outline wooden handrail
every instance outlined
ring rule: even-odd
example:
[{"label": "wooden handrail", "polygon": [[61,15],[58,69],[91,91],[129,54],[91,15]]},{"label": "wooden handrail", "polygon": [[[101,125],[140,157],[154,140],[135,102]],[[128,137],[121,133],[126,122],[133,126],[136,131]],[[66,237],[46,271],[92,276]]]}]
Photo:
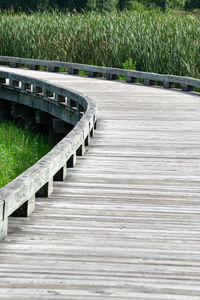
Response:
[{"label": "wooden handrail", "polygon": [[111,80],[113,79],[117,79],[118,76],[122,76],[126,77],[126,81],[130,83],[137,81],[138,79],[142,79],[145,85],[155,85],[158,81],[165,88],[171,88],[176,84],[180,85],[182,90],[187,91],[191,91],[195,88],[200,88],[200,80],[195,78],[179,76],[164,74],[158,74],[154,73],[137,71],[133,70],[127,70],[115,68],[96,66],[81,64],[66,62],[43,60],[23,58],[12,57],[6,56],[0,56],[0,63],[8,63],[12,67],[18,67],[21,65],[27,65],[30,69],[39,70],[41,65],[47,67],[49,71],[54,72],[59,72],[60,68],[66,68],[69,74],[78,74],[79,71],[85,71],[88,73],[88,77],[93,77],[97,76],[102,75]]},{"label": "wooden handrail", "polygon": [[66,89],[43,80],[37,80],[31,77],[18,75],[7,72],[0,71],[0,98],[35,108],[49,113],[76,127],[64,138],[47,154],[27,170],[5,186],[0,189],[0,240],[4,239],[7,234],[8,218],[12,214],[17,212],[17,216],[28,216],[33,212],[35,205],[35,196],[49,196],[52,191],[53,183],[54,178],[58,177],[64,179],[67,167],[73,167],[76,160],[76,155],[83,155],[85,146],[88,145],[90,136],[92,136],[96,121],[96,105],[93,100],[79,93]]}]

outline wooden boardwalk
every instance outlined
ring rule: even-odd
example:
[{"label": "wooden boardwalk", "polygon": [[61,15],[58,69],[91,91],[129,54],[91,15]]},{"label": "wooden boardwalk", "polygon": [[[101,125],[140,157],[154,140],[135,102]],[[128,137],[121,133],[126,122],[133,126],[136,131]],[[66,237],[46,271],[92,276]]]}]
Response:
[{"label": "wooden boardwalk", "polygon": [[[98,300],[102,299],[109,300],[196,300],[200,298],[200,97],[192,94],[152,87],[60,74],[16,69],[11,72],[42,78],[82,92],[95,100],[98,108],[98,118],[97,129],[86,154],[78,159],[76,167],[68,170],[68,176],[65,182],[56,182],[54,191],[50,198],[37,198],[35,212],[28,218],[9,218],[9,234],[4,242],[0,243],[0,300],[7,300]],[[9,69],[1,66],[0,70]]]}]

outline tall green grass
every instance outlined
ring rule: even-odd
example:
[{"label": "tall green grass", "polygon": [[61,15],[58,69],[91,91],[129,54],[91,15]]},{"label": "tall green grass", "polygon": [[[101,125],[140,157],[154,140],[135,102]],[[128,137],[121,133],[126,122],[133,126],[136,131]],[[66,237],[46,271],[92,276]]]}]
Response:
[{"label": "tall green grass", "polygon": [[34,58],[66,61],[116,67],[121,67],[124,62],[130,58],[136,62],[136,68],[139,70],[190,76],[200,78],[200,17],[193,15],[174,15],[172,12],[166,15],[152,11],[145,11],[140,13],[136,12],[108,13],[102,14],[95,12],[71,15],[67,13],[36,13],[31,15],[6,13],[0,13],[0,54],[5,55]]},{"label": "tall green grass", "polygon": [[2,122],[0,125],[0,188],[16,177],[32,165],[49,151],[51,148],[46,138],[38,134],[32,133],[24,129],[19,126],[17,126],[10,122]]}]

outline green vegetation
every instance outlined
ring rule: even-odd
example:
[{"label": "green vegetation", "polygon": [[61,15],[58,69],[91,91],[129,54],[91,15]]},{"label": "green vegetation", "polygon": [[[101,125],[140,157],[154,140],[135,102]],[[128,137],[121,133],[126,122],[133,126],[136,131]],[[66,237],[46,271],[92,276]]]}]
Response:
[{"label": "green vegetation", "polygon": [[32,133],[24,129],[19,126],[17,126],[10,122],[2,122],[0,125],[0,188],[6,184],[20,174],[37,161],[48,152],[51,148],[48,143],[46,138],[38,134]]},{"label": "green vegetation", "polygon": [[0,18],[0,55],[14,56],[41,59],[58,60],[97,65],[117,67],[123,68],[123,63],[130,59],[135,62],[137,70],[161,73],[167,73],[200,78],[200,17],[191,14],[183,15],[171,13],[165,14],[146,10],[143,12],[137,12],[129,11],[108,13],[90,12],[84,14],[56,13],[36,13],[29,15],[22,13],[18,14],[6,13],[1,13]]},{"label": "green vegetation", "polygon": [[0,0],[0,9],[11,9],[16,12],[22,11],[27,12],[36,11],[40,11],[56,9],[62,11],[67,10],[73,12],[81,12],[89,10],[110,11],[117,9],[135,9],[144,7],[152,9],[153,8],[160,8],[165,12],[169,9],[191,9],[200,8],[200,0]]},{"label": "green vegetation", "polygon": [[[122,62],[122,67],[126,70],[135,70],[136,68],[136,61],[133,62],[132,58],[129,58],[131,59],[127,59],[123,64]],[[126,79],[127,78],[123,76],[119,76],[119,80],[125,81]]]}]

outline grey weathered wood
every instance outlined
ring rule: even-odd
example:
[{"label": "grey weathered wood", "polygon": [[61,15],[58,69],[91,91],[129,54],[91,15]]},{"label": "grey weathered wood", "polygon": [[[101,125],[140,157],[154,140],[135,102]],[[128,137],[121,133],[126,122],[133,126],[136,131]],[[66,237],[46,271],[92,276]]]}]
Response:
[{"label": "grey weathered wood", "polygon": [[182,86],[182,90],[185,91],[193,91],[194,90],[194,86],[191,86],[186,83],[183,83]]},{"label": "grey weathered wood", "polygon": [[20,64],[15,62],[10,62],[10,67],[12,68],[16,68],[20,66]]},{"label": "grey weathered wood", "polygon": [[126,78],[126,82],[129,83],[134,83],[138,80],[137,79],[131,76],[127,76]]},{"label": "grey weathered wood", "polygon": [[88,77],[98,77],[100,75],[96,72],[88,71]]},{"label": "grey weathered wood", "polygon": [[94,126],[90,131],[90,137],[93,137],[94,135],[94,128],[95,130]]},{"label": "grey weathered wood", "polygon": [[88,134],[85,139],[85,146],[89,146],[90,142],[90,134]]},{"label": "grey weathered wood", "polygon": [[[172,75],[164,74],[158,74],[154,73],[137,71],[133,70],[126,70],[114,68],[88,65],[74,63],[55,61],[42,60],[38,60],[23,58],[10,57],[4,56],[0,56],[0,62],[8,62],[14,67],[16,67],[20,64],[25,64],[30,66],[30,68],[37,69],[41,66],[47,66],[50,70],[54,70],[59,71],[59,68],[64,68],[68,69],[68,74],[78,74],[80,70],[88,72],[88,77],[92,76],[96,74],[106,75],[107,79],[117,79],[117,76],[124,76],[127,78],[128,82],[134,78],[134,80],[139,79],[144,79],[144,83],[154,83],[155,81],[162,82],[164,86],[170,88],[174,84],[179,84],[185,86],[196,87],[200,87],[200,80],[192,78]],[[190,92],[190,88],[186,90]]]},{"label": "grey weathered wood", "polygon": [[7,233],[7,227],[8,227],[7,225],[8,221],[6,217],[6,220],[4,216],[5,212],[5,202],[2,200],[0,200],[0,241],[1,241],[6,237]]},{"label": "grey weathered wood", "polygon": [[85,142],[83,142],[77,150],[76,152],[77,156],[83,156],[85,151]]},{"label": "grey weathered wood", "polygon": [[69,168],[73,168],[76,164],[76,153],[75,153],[72,155],[71,156],[68,160],[67,163],[67,167]]},{"label": "grey weathered wood", "polygon": [[34,85],[33,88],[33,93],[38,94],[43,94],[43,89],[41,87]]},{"label": "grey weathered wood", "polygon": [[40,69],[40,65],[33,64],[29,64],[31,65],[29,66],[30,70],[39,70]]},{"label": "grey weathered wood", "polygon": [[0,241],[4,240],[6,238],[8,229],[8,218],[3,219],[5,220],[0,220]]},{"label": "grey weathered wood", "polygon": [[53,178],[51,179],[40,188],[36,193],[36,197],[48,197],[52,194],[53,190]]},{"label": "grey weathered wood", "polygon": [[144,83],[146,86],[155,85],[155,81],[154,80],[146,79],[145,78]]},{"label": "grey weathered wood", "polygon": [[18,89],[19,85],[19,81],[10,79],[9,81],[9,85],[13,87],[17,87]]},{"label": "grey weathered wood", "polygon": [[63,181],[67,176],[67,168],[66,164],[54,175],[53,180],[56,181]]},{"label": "grey weathered wood", "polygon": [[44,97],[54,98],[52,97],[54,97],[54,93],[53,92],[48,90],[49,89],[44,88],[43,95],[44,93]]},{"label": "grey weathered wood", "polygon": [[24,203],[16,210],[15,211],[12,215],[12,217],[28,217],[32,214],[35,209],[35,196],[34,194],[31,198]]},{"label": "grey weathered wood", "polygon": [[65,103],[66,99],[64,98],[66,97],[58,94],[56,94],[55,100],[61,103]]},{"label": "grey weathered wood", "polygon": [[51,72],[59,72],[59,67],[51,66],[49,68],[50,73]]},{"label": "grey weathered wood", "polygon": [[116,80],[117,79],[117,75],[108,73],[106,75],[106,79],[109,80]]},{"label": "grey weathered wood", "polygon": [[164,88],[174,88],[175,86],[175,84],[168,81],[164,81],[163,84]]},{"label": "grey weathered wood", "polygon": [[22,91],[30,91],[31,93],[31,84],[23,82],[22,81],[22,86],[21,87]]},{"label": "grey weathered wood", "polygon": [[72,75],[78,74],[79,72],[79,70],[77,69],[72,68],[68,68],[68,73]]},{"label": "grey weathered wood", "polygon": [[[198,95],[167,89],[138,85],[60,74],[45,73],[46,79],[50,82],[58,82],[67,88],[71,88],[92,98],[97,102],[99,117],[94,139],[90,141],[91,146],[83,157],[78,157],[76,167],[69,169],[66,180],[54,182],[54,191],[49,198],[37,198],[35,211],[29,219],[11,218],[9,224],[9,234],[5,242],[1,242],[0,253],[0,299],[5,300],[49,299],[58,300],[64,299],[73,300],[119,300],[131,299],[150,300],[199,300],[200,288],[199,232],[200,228],[199,211],[199,178],[200,148],[199,135],[200,131],[199,116],[200,104]],[[22,71],[16,68],[15,72],[37,77],[44,76],[45,72]],[[96,121],[91,117],[91,126],[84,129],[84,140]],[[71,137],[79,139],[81,135],[71,133]]]}]

